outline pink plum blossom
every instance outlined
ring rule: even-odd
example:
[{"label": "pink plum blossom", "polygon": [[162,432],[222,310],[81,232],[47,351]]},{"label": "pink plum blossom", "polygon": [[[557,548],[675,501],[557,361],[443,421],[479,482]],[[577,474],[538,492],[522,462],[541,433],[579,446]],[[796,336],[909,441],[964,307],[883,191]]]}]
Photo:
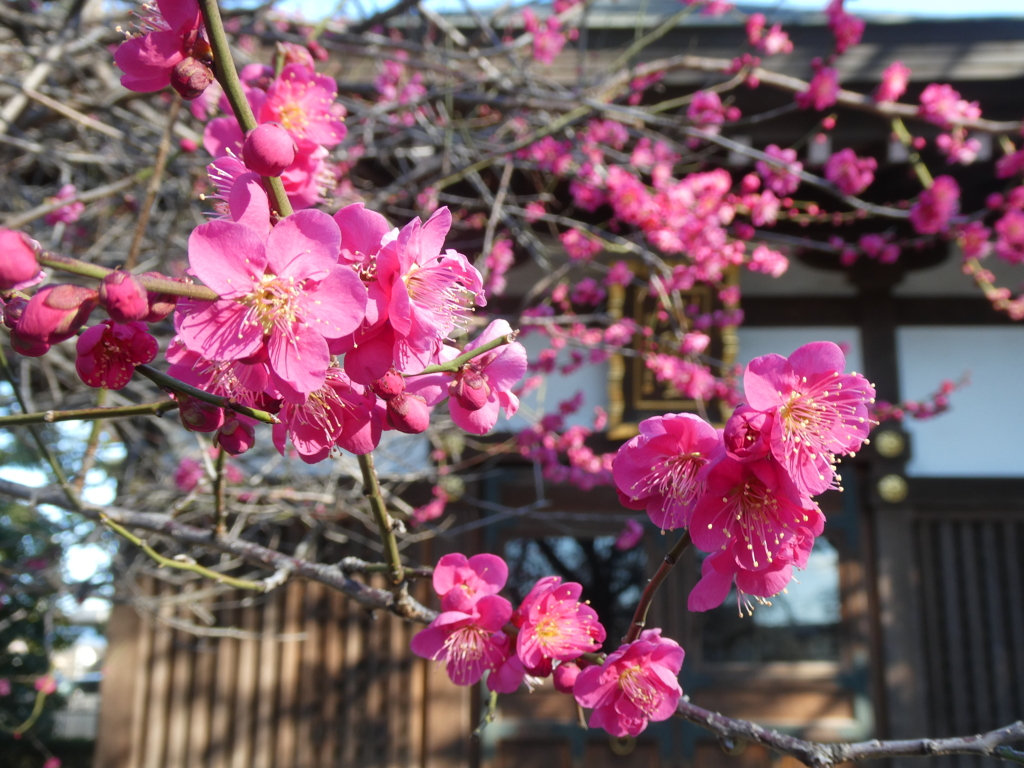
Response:
[{"label": "pink plum blossom", "polygon": [[700,90],[693,94],[693,98],[687,110],[687,117],[699,128],[714,133],[718,133],[721,125],[727,120],[734,120],[740,117],[739,111],[734,108],[728,108],[723,105],[720,97],[716,92]]},{"label": "pink plum blossom", "polygon": [[432,577],[432,586],[441,599],[442,610],[464,610],[483,597],[497,594],[505,586],[508,576],[508,566],[502,558],[489,554],[479,554],[468,558],[460,553],[451,553],[441,557],[434,569]]},{"label": "pink plum blossom", "polygon": [[[44,218],[45,223],[52,227],[59,223],[69,224],[76,222],[80,217],[85,208],[84,203],[78,201],[70,202],[47,214]],[[54,197],[46,199],[48,203],[62,203],[65,199],[69,201],[77,195],[77,190],[74,184],[64,184]]]},{"label": "pink plum blossom", "polygon": [[694,545],[707,552],[726,551],[735,561],[738,568],[748,571],[771,569],[782,554],[788,552],[789,539],[797,528],[804,527],[817,536],[824,527],[824,517],[815,503],[801,493],[781,464],[766,457],[748,462],[738,461],[723,453],[707,472],[707,490],[695,506],[691,519],[690,532]]},{"label": "pink plum blossom", "polygon": [[0,696],[5,696],[10,695],[12,688],[11,684],[9,679],[5,678],[0,678]]},{"label": "pink plum blossom", "polygon": [[[762,244],[755,247],[747,265],[748,269],[778,278],[788,270],[789,260],[785,255]],[[769,191],[764,194],[771,194]]]},{"label": "pink plum blossom", "polygon": [[825,177],[837,186],[844,195],[858,195],[868,188],[874,179],[874,172],[877,168],[877,160],[873,157],[858,157],[853,149],[845,148],[833,154],[825,164]]},{"label": "pink plum blossom", "polygon": [[653,522],[661,528],[669,530],[687,526],[694,505],[704,490],[702,471],[720,444],[717,430],[693,414],[668,414],[647,419],[639,424],[639,434],[620,447],[613,463],[613,477],[623,504],[632,509],[645,509]]},{"label": "pink plum blossom", "polygon": [[337,224],[325,213],[309,210],[284,218],[266,234],[239,222],[213,221],[195,228],[189,239],[190,271],[221,296],[217,301],[186,300],[178,303],[178,333],[184,344],[190,349],[211,360],[236,360],[252,356],[266,348],[272,379],[285,397],[301,402],[304,395],[323,387],[330,357],[327,340],[349,335],[365,318],[366,291],[353,269],[336,264],[341,239]]},{"label": "pink plum blossom", "polygon": [[324,384],[316,390],[307,394],[302,402],[293,402],[286,399],[280,413],[280,423],[273,426],[273,441],[279,452],[284,456],[286,439],[290,439],[301,459],[308,464],[316,463],[326,458],[333,447],[337,445],[357,455],[366,454],[376,448],[381,436],[380,416],[375,411],[376,397],[361,385],[353,383],[340,368],[331,367],[326,370]]},{"label": "pink plum blossom", "polygon": [[117,323],[112,320],[107,320],[84,331],[78,339],[76,345],[77,356],[75,366],[80,377],[88,386],[120,390],[132,379],[136,365],[151,363],[158,351],[158,344],[155,338],[148,333],[146,325],[140,322]]},{"label": "pink plum blossom", "polygon": [[874,97],[876,102],[896,102],[905,93],[911,73],[911,69],[899,61],[895,61],[883,71],[881,80]]},{"label": "pink plum blossom", "polygon": [[632,519],[626,521],[625,525],[616,538],[614,545],[615,549],[621,551],[627,551],[636,547],[642,539],[644,531],[643,525],[637,521]]},{"label": "pink plum blossom", "polygon": [[800,180],[797,174],[803,169],[803,165],[796,160],[797,154],[795,149],[783,149],[773,144],[766,146],[765,154],[779,161],[778,165],[762,160],[758,160],[755,167],[758,173],[764,180],[766,186],[778,195],[784,196],[794,193],[799,186]]},{"label": "pink plum blossom", "polygon": [[573,228],[561,234],[560,239],[570,259],[586,263],[603,250],[601,243],[586,236],[579,229]]},{"label": "pink plum blossom", "polygon": [[237,403],[261,410],[276,412],[280,409],[279,396],[271,383],[270,373],[266,361],[257,359],[220,361],[209,360],[188,349],[179,338],[175,338],[167,348],[166,356],[169,363],[168,374],[209,393],[232,398]]},{"label": "pink plum blossom", "polygon": [[512,606],[506,599],[496,595],[485,595],[464,610],[444,611],[427,627],[412,638],[411,645],[412,652],[424,658],[445,662],[448,676],[456,685],[472,685],[479,682],[485,671],[497,669],[507,658],[508,638],[500,631],[512,615]]},{"label": "pink plum blossom", "polygon": [[757,460],[766,457],[771,451],[770,439],[774,420],[772,411],[759,411],[746,405],[739,405],[729,418],[723,432],[723,442],[728,455],[740,462]]},{"label": "pink plum blossom", "polygon": [[991,230],[979,221],[973,221],[959,229],[958,242],[965,258],[985,258],[991,251],[992,247],[990,242]]},{"label": "pink plum blossom", "polygon": [[[376,269],[369,279],[369,304],[367,308],[367,322],[351,340],[335,349],[337,353],[346,352],[345,369],[354,380],[367,384],[379,378],[393,366],[401,373],[414,374],[438,360],[444,341],[455,329],[463,327],[474,307],[487,304],[482,291],[482,277],[465,256],[451,249],[441,252],[452,221],[449,209],[439,208],[425,223],[415,218],[393,236],[389,233],[372,256]],[[358,221],[342,218],[342,243],[361,242],[361,248],[372,248],[365,231],[377,232],[375,216],[361,208],[356,211]]]},{"label": "pink plum blossom", "polygon": [[342,119],[344,113],[342,108],[336,104],[337,85],[334,79],[324,75],[320,75],[299,64],[292,64],[285,67],[279,76],[272,82],[258,111],[257,118],[259,123],[276,122],[291,134],[300,146],[308,151],[318,146],[332,149],[343,140],[347,131]]},{"label": "pink plum blossom", "polygon": [[823,111],[837,102],[839,93],[838,74],[835,68],[823,66],[818,66],[810,82],[806,91],[796,94],[795,101],[801,109],[813,108],[818,111]]},{"label": "pink plum blossom", "polygon": [[980,139],[974,138],[968,138],[965,130],[961,127],[955,127],[948,133],[943,133],[936,137],[936,145],[940,152],[947,156],[947,164],[954,164],[969,165],[975,161],[982,147]]},{"label": "pink plum blossom", "polygon": [[924,119],[943,128],[947,128],[961,123],[978,119],[982,114],[977,102],[968,102],[960,98],[960,94],[949,85],[932,83],[923,90],[920,97],[919,115]]},{"label": "pink plum blossom", "polygon": [[788,359],[774,354],[756,358],[749,363],[744,374],[744,389],[748,403],[753,409],[772,412],[774,416],[771,435],[772,455],[786,470],[801,492],[810,495],[820,493],[833,485],[835,474],[835,454],[853,454],[860,448],[873,425],[867,406],[874,402],[875,390],[862,375],[845,373],[845,358],[839,346],[830,342],[815,342],[800,347]]},{"label": "pink plum blossom", "polygon": [[782,53],[790,53],[793,49],[793,43],[782,29],[781,24],[776,23],[765,34],[766,18],[762,13],[754,13],[749,16],[746,25],[746,31],[749,43],[767,56],[771,56]]},{"label": "pink plum blossom", "polygon": [[496,646],[501,649],[502,661],[498,663],[488,676],[487,681],[487,687],[491,692],[508,694],[515,692],[528,677],[526,669],[521,660],[515,652],[512,639],[502,632],[497,632],[492,639]]},{"label": "pink plum blossom", "polygon": [[[179,490],[185,493],[191,492],[205,477],[204,465],[200,460],[190,457],[182,458],[175,472],[174,481]],[[238,467],[230,463],[226,467],[226,478],[229,483],[238,484],[245,479]],[[216,457],[217,451],[211,447],[210,452],[211,456]]]},{"label": "pink plum blossom", "polygon": [[688,595],[687,609],[691,611],[708,611],[722,604],[735,582],[740,602],[745,594],[757,598],[762,602],[784,590],[792,578],[793,568],[805,568],[815,537],[808,528],[800,527],[787,536],[785,545],[779,549],[770,566],[753,571],[740,567],[731,551],[720,550],[706,557],[702,565],[702,577]]},{"label": "pink plum blossom", "polygon": [[213,81],[211,48],[207,40],[197,0],[156,0],[156,6],[144,5],[145,15],[140,18],[140,26],[144,34],[130,38],[119,46],[114,55],[114,60],[124,73],[120,83],[127,89],[138,92],[153,92],[171,85],[186,99],[196,98]]},{"label": "pink plum blossom", "polygon": [[951,176],[940,176],[935,178],[932,187],[923,191],[910,211],[910,221],[916,231],[922,234],[935,234],[946,230],[952,217],[958,212],[960,203],[960,187]]},{"label": "pink plum blossom", "polygon": [[541,667],[546,660],[566,661],[577,658],[584,653],[598,650],[606,637],[606,632],[593,608],[581,602],[582,586],[574,582],[562,584],[559,576],[540,578],[512,617],[513,622],[520,630],[517,639],[517,653],[527,670]]},{"label": "pink plum blossom", "polygon": [[1024,169],[1024,149],[1002,156],[996,163],[996,178],[1009,178],[1018,174]]},{"label": "pink plum blossom", "polygon": [[[422,396],[428,405],[435,405],[448,396],[450,413],[457,426],[473,434],[485,434],[493,429],[501,412],[509,419],[518,411],[519,400],[511,390],[527,371],[527,355],[524,347],[516,341],[512,341],[473,358],[455,374],[434,374],[409,378],[406,383],[408,391]],[[495,320],[474,340],[466,346],[465,352],[470,352],[493,340],[514,334],[506,320]],[[442,362],[448,362],[459,354],[457,350],[446,346],[439,357]]]},{"label": "pink plum blossom", "polygon": [[432,499],[426,504],[414,508],[410,514],[410,523],[413,525],[418,525],[441,517],[444,513],[447,504],[449,500],[448,494],[439,486],[434,486],[432,490]]},{"label": "pink plum blossom", "polygon": [[832,0],[826,10],[828,18],[828,26],[835,36],[836,42],[835,49],[837,54],[842,54],[850,47],[857,44],[862,37],[865,27],[864,21],[846,12],[843,8],[843,0]]},{"label": "pink plum blossom", "polygon": [[644,630],[636,641],[622,645],[607,657],[601,666],[591,666],[582,670],[574,681],[573,694],[579,705],[593,710],[588,724],[591,728],[602,728],[615,737],[636,736],[645,729],[649,721],[657,722],[671,718],[683,693],[677,679],[684,659],[683,649],[673,640],[660,637],[661,629]]},{"label": "pink plum blossom", "polygon": [[1016,265],[1024,263],[1024,213],[1017,210],[1009,210],[995,223],[994,227],[996,234],[995,252],[998,257],[1008,263]]}]

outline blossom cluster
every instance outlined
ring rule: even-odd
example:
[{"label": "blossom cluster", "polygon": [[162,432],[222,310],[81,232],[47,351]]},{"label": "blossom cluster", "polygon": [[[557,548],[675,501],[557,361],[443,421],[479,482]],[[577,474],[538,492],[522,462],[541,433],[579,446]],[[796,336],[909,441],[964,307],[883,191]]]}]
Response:
[{"label": "blossom cluster", "polygon": [[[519,404],[511,389],[526,371],[526,354],[506,320],[495,320],[461,351],[450,344],[451,337],[465,330],[473,308],[485,304],[481,275],[460,252],[442,249],[452,218],[445,208],[425,222],[414,220],[398,231],[358,203],[331,216],[316,210],[302,210],[273,223],[267,196],[255,174],[245,174],[233,190],[227,217],[196,227],[189,239],[190,272],[218,295],[215,300],[174,297],[148,290],[143,280],[165,276],[109,272],[97,289],[67,284],[48,284],[29,298],[15,292],[3,311],[16,352],[36,356],[78,333],[100,305],[110,317],[82,331],[77,340],[76,371],[89,386],[123,389],[138,366],[155,360],[159,345],[146,327],[174,313],[175,336],[168,348],[169,373],[180,381],[249,408],[277,414],[273,442],[283,454],[289,441],[304,462],[319,462],[339,447],[360,455],[374,449],[386,429],[415,433],[426,430],[432,408],[448,398],[452,421],[475,435],[491,431],[501,413],[511,418]],[[255,419],[176,392],[181,420],[191,430],[215,432],[218,445],[234,455],[253,446]],[[19,233],[3,230],[0,235],[9,255],[0,272],[0,284],[5,290],[24,289],[43,279],[36,256],[39,246]]]},{"label": "blossom cluster", "polygon": [[844,373],[845,359],[838,345],[820,341],[800,347],[788,359],[772,354],[750,361],[743,376],[747,402],[736,409],[721,432],[692,414],[671,414],[641,421],[638,435],[622,446],[613,463],[613,475],[623,505],[643,511],[663,530],[687,528],[694,544],[710,554],[703,561],[702,578],[688,598],[691,610],[705,611],[722,603],[735,580],[739,592],[763,600],[780,592],[791,579],[793,568],[805,567],[814,539],[824,528],[824,516],[811,497],[839,485],[838,458],[859,451],[874,423],[868,411],[876,392],[862,375]]},{"label": "blossom cluster", "polygon": [[677,680],[684,657],[682,648],[655,629],[642,632],[637,640],[625,643],[601,661],[589,655],[600,649],[607,635],[593,608],[581,600],[583,586],[552,576],[539,579],[517,608],[499,594],[508,579],[508,565],[498,556],[483,553],[469,558],[458,553],[442,556],[434,570],[432,582],[441,604],[441,613],[428,626],[413,637],[411,647],[416,655],[443,663],[451,680],[458,685],[474,685],[485,676],[488,689],[497,693],[513,693],[525,682],[531,688],[550,676],[557,691],[573,695],[581,706],[591,709],[590,727],[601,727],[614,736],[636,736],[652,721],[662,721],[672,716],[682,692]]}]

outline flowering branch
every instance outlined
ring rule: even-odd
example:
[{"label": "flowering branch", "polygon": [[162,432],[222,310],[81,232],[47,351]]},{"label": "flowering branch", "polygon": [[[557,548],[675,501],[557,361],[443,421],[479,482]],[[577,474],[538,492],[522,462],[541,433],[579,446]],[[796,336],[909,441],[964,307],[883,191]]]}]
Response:
[{"label": "flowering branch", "polygon": [[406,593],[394,594],[390,591],[375,588],[349,578],[342,566],[310,562],[261,545],[228,536],[217,538],[212,530],[191,526],[180,522],[165,514],[138,512],[111,506],[104,507],[82,503],[80,508],[74,507],[57,488],[36,488],[0,479],[0,494],[35,504],[43,503],[78,512],[91,519],[99,522],[101,515],[125,528],[136,528],[166,535],[179,543],[213,549],[240,557],[251,563],[275,570],[286,569],[295,575],[319,582],[338,590],[366,608],[387,610],[409,620],[428,624],[438,613],[421,604]]},{"label": "flowering branch", "polygon": [[69,421],[97,421],[115,418],[124,418],[140,416],[160,416],[179,407],[173,399],[159,402],[115,407],[100,407],[60,411],[52,410],[23,414],[18,414],[0,417],[0,426],[10,426],[27,424],[50,423]]},{"label": "flowering branch", "polygon": [[[154,292],[208,301],[216,301],[220,296],[205,286],[142,275],[137,277],[146,289]],[[85,262],[69,257],[42,250],[36,257],[40,266],[49,267],[73,274],[101,280],[116,270]]]},{"label": "flowering branch", "polygon": [[386,504],[383,498],[372,455],[371,453],[357,456],[363,480],[364,494],[368,500],[377,526],[386,559],[391,580],[396,585],[401,584],[405,578],[405,573],[402,565],[397,543],[394,532],[394,521],[387,512]]},{"label": "flowering branch", "polygon": [[646,626],[646,618],[656,592],[692,541],[688,529],[682,535],[665,556],[658,569],[643,590],[632,621],[623,642],[628,643],[635,641]]},{"label": "flowering branch", "polygon": [[[226,33],[223,25],[217,0],[198,0],[214,56],[214,71],[217,79],[223,89],[235,116],[244,134],[258,127],[255,116],[242,88],[234,63]],[[264,181],[272,200],[274,207],[282,217],[290,215],[293,211],[284,189],[283,183],[279,177],[264,177]]]},{"label": "flowering branch", "polygon": [[109,515],[101,513],[97,516],[101,523],[142,550],[147,555],[161,566],[194,573],[233,588],[264,592],[268,590],[264,582],[249,581],[228,576],[206,568],[187,558],[168,558],[158,553],[147,543],[111,519]]},{"label": "flowering branch", "polygon": [[519,332],[515,332],[500,336],[462,354],[448,362],[427,366],[417,375],[421,375],[447,372],[452,373],[457,372],[470,361],[494,349],[514,342]]},{"label": "flowering branch", "polygon": [[936,739],[892,740],[886,741],[874,740],[856,743],[824,743],[804,740],[777,732],[748,721],[729,718],[702,708],[684,699],[679,702],[676,711],[677,715],[726,739],[760,744],[782,754],[791,755],[812,768],[829,768],[842,763],[896,757],[934,756],[953,754],[969,754],[990,756],[1017,762],[1024,762],[1024,753],[1004,746],[1024,739],[1024,720],[981,735]]},{"label": "flowering branch", "polygon": [[215,395],[192,386],[154,368],[147,364],[136,366],[137,371],[161,387],[192,397],[217,407],[228,409],[267,424],[279,424],[278,418],[273,414],[246,406],[236,402],[228,397]]}]

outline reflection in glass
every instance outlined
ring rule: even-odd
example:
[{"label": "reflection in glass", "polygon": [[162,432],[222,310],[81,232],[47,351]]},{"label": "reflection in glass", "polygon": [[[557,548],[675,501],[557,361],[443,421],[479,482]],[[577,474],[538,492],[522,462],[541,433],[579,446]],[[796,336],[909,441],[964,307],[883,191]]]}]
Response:
[{"label": "reflection in glass", "polygon": [[703,637],[704,659],[710,662],[839,661],[840,588],[838,551],[823,537],[818,537],[805,571],[798,571],[786,591],[771,599],[771,606],[763,606],[749,600],[756,607],[751,617],[739,602],[735,587],[721,606],[705,614]]}]

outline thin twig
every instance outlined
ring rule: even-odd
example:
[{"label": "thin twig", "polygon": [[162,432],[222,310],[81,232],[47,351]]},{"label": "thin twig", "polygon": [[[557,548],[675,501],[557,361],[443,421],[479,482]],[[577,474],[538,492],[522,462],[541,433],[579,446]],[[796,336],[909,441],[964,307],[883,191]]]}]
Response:
[{"label": "thin twig", "polygon": [[147,186],[145,199],[142,206],[128,254],[125,259],[124,268],[129,271],[134,269],[142,243],[151,215],[156,196],[159,191],[170,150],[174,126],[177,120],[182,104],[182,98],[176,92],[171,103],[164,132],[162,136],[153,170]]}]

